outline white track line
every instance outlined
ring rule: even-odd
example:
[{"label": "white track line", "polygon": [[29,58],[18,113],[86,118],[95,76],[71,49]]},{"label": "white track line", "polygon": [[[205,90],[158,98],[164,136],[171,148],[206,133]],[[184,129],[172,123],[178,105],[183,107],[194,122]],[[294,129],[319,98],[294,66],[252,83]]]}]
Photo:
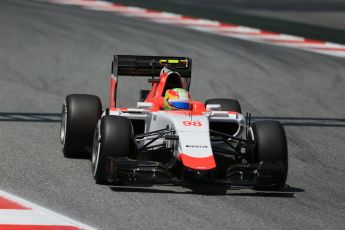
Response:
[{"label": "white track line", "polygon": [[[11,229],[26,229],[35,229],[31,226],[33,225],[40,229],[42,229],[38,227],[48,227],[53,226],[55,230],[62,229],[73,229],[95,230],[95,228],[89,226],[57,213],[35,204],[19,197],[4,191],[0,190],[0,196],[2,203],[0,201],[0,229],[5,229],[4,226],[11,226]],[[7,205],[6,207],[6,202],[13,202],[15,206]]]},{"label": "white track line", "polygon": [[129,6],[111,3],[106,1],[90,0],[46,0],[54,3],[72,5],[77,5],[90,10],[113,12],[126,16],[139,18],[155,22],[157,23],[168,24],[184,27],[194,30],[215,34],[222,36],[235,38],[255,42],[288,47],[313,52],[340,57],[345,57],[345,45],[308,39],[302,37],[266,31],[260,29],[225,23],[213,20],[195,18],[167,12],[156,11],[143,8]]}]

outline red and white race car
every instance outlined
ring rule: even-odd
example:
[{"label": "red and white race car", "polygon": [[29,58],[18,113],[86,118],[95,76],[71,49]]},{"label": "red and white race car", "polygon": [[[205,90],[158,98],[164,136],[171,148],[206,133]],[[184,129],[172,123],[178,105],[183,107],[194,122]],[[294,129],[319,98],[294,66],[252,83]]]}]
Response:
[{"label": "red and white race car", "polygon": [[[188,183],[192,182],[203,183],[225,183],[248,186],[273,188],[284,186],[287,178],[288,164],[287,142],[284,129],[280,123],[275,121],[263,121],[251,122],[249,114],[243,115],[238,101],[233,99],[208,99],[205,103],[193,100],[188,101],[188,107],[166,110],[164,106],[166,91],[174,89],[190,90],[192,59],[185,57],[142,56],[114,55],[110,85],[110,107],[103,110],[101,102],[97,96],[81,94],[73,94],[66,97],[62,110],[61,139],[63,147],[63,152],[66,157],[87,157],[91,152],[92,158],[91,164],[94,180],[98,183],[129,181],[133,182],[140,181],[155,183]],[[120,108],[116,106],[116,99],[118,84],[118,79],[122,76],[148,77],[148,83],[152,85],[151,90],[141,92],[141,99],[136,108]]]}]

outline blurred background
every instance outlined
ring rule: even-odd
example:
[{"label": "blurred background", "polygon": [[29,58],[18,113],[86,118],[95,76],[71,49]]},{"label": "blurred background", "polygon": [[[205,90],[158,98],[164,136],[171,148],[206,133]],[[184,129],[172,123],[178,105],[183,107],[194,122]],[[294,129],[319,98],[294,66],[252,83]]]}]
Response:
[{"label": "blurred background", "polygon": [[263,28],[277,32],[292,34],[297,34],[303,36],[336,41],[344,43],[345,41],[344,29],[345,11],[345,0],[259,0],[255,1],[251,0],[180,0],[173,1],[165,0],[137,1],[138,0],[120,0],[112,2],[124,3],[163,10],[167,10],[202,17],[219,20],[223,20],[248,26]]}]

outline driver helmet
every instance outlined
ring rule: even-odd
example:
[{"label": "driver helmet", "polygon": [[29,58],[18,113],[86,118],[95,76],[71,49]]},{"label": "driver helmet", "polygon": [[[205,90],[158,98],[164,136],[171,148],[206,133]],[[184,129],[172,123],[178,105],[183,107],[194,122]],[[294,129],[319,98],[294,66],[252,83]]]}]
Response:
[{"label": "driver helmet", "polygon": [[190,95],[185,89],[181,88],[173,88],[175,89],[170,89],[165,92],[163,109],[164,108],[166,110],[188,110],[190,107]]}]

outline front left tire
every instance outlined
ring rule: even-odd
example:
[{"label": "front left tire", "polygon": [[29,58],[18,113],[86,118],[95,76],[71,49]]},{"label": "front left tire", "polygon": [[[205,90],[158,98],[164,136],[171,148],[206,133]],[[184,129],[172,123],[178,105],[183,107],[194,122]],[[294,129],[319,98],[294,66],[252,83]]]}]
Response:
[{"label": "front left tire", "polygon": [[134,136],[133,127],[131,122],[128,118],[119,116],[111,116],[107,115],[102,117],[97,126],[94,136],[91,166],[94,179],[97,184],[106,184],[107,182],[106,162],[108,157],[118,158],[121,157],[130,157],[134,153],[135,149]]},{"label": "front left tire", "polygon": [[283,127],[279,122],[275,121],[258,121],[253,123],[251,129],[253,133],[249,137],[254,136],[255,145],[251,152],[251,154],[248,159],[249,162],[259,163],[262,162],[282,162],[282,170],[279,174],[275,175],[274,185],[269,186],[262,186],[258,184],[258,188],[262,187],[273,188],[273,189],[278,188],[278,189],[284,187],[286,183],[288,171],[288,149],[286,136],[285,131]]}]

